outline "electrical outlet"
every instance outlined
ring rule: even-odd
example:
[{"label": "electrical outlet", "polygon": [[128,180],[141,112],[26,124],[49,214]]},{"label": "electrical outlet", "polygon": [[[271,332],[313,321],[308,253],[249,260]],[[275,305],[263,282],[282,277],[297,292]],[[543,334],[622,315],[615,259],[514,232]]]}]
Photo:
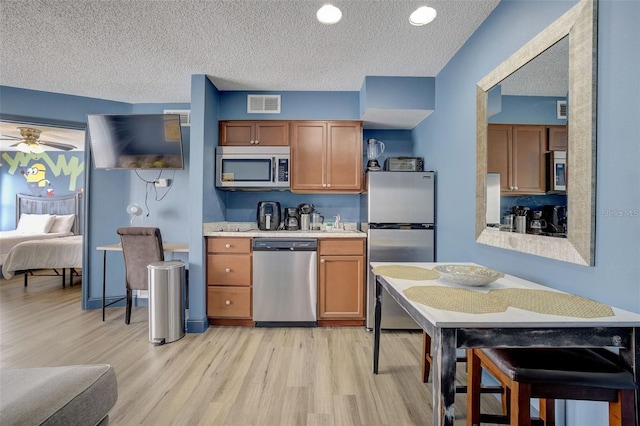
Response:
[{"label": "electrical outlet", "polygon": [[166,187],[170,186],[171,182],[171,180],[162,178],[163,179],[157,179],[155,182],[155,186],[159,188],[162,187]]}]

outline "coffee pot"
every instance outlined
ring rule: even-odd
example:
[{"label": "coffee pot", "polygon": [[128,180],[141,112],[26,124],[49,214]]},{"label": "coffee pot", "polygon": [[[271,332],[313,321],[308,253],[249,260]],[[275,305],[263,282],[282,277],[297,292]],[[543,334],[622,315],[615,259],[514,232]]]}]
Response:
[{"label": "coffee pot", "polygon": [[311,221],[311,230],[320,230],[322,229],[322,225],[324,222],[324,216],[323,216],[316,212],[312,213],[311,213],[310,217]]},{"label": "coffee pot", "polygon": [[547,223],[545,219],[542,219],[543,212],[541,210],[531,211],[531,220],[529,224],[530,232],[538,234],[541,233],[543,229],[547,227]]},{"label": "coffee pot", "polygon": [[284,226],[286,230],[300,230],[300,217],[299,213],[298,208],[294,207],[285,207],[285,213]]},{"label": "coffee pot", "polygon": [[369,171],[375,171],[382,170],[378,161],[379,156],[384,152],[385,147],[384,143],[374,138],[370,138],[367,142],[367,158],[368,156],[367,169]]}]

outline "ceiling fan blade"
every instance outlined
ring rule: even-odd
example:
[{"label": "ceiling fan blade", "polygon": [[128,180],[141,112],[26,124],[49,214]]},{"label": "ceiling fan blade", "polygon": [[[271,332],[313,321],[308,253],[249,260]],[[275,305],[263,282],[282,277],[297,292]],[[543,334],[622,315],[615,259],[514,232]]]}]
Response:
[{"label": "ceiling fan blade", "polygon": [[17,137],[9,135],[0,135],[0,140],[22,140],[22,138],[21,137]]},{"label": "ceiling fan blade", "polygon": [[41,140],[37,142],[39,143],[39,144],[48,146],[54,148],[67,151],[77,148],[73,145],[58,142],[48,141],[43,141]]}]

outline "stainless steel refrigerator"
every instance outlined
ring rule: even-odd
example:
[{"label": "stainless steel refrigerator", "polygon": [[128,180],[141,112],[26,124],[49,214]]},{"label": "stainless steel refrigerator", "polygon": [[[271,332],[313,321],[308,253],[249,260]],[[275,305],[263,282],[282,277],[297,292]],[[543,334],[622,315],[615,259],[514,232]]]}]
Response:
[{"label": "stainless steel refrigerator", "polygon": [[[435,172],[368,172],[367,214],[368,230],[367,254],[369,262],[435,262]],[[415,329],[420,328],[393,299],[385,291],[382,298],[382,329]],[[370,329],[374,327],[375,277],[368,267],[367,292],[367,312],[366,327]]]}]

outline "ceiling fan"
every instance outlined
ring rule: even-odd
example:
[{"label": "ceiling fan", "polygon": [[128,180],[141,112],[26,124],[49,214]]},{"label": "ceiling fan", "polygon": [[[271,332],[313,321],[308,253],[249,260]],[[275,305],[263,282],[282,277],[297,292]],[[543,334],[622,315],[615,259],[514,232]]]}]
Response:
[{"label": "ceiling fan", "polygon": [[14,140],[18,142],[10,146],[15,147],[19,150],[26,153],[40,153],[44,152],[43,145],[56,149],[58,149],[66,151],[73,150],[76,146],[68,144],[54,141],[40,140],[39,138],[42,131],[38,129],[30,127],[16,127],[20,132],[21,137],[6,135],[1,135],[0,140]]}]

